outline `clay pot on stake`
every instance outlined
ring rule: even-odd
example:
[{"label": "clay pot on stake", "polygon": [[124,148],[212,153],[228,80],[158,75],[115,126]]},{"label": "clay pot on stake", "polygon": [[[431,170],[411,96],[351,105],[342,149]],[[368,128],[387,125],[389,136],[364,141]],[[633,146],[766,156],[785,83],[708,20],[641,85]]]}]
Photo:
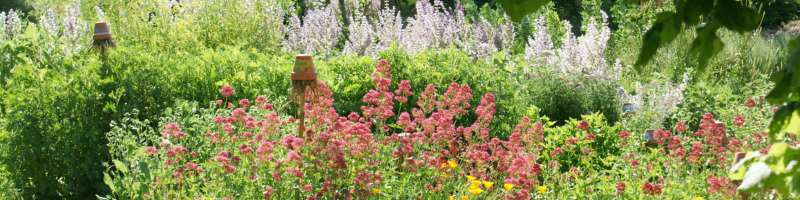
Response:
[{"label": "clay pot on stake", "polygon": [[300,124],[298,128],[298,136],[303,137],[305,130],[304,117],[305,119],[304,104],[309,101],[308,97],[315,98],[318,87],[316,69],[313,62],[313,56],[306,54],[301,54],[296,56],[295,63],[291,77],[292,83],[291,98],[298,106],[298,117],[300,120]]},{"label": "clay pot on stake", "polygon": [[100,21],[102,22],[96,22],[94,28],[93,45],[96,49],[100,50],[102,62],[103,62],[103,67],[101,70],[104,76],[111,72],[108,65],[107,67],[107,53],[108,49],[115,47],[115,46],[111,32],[110,27],[106,22]]}]

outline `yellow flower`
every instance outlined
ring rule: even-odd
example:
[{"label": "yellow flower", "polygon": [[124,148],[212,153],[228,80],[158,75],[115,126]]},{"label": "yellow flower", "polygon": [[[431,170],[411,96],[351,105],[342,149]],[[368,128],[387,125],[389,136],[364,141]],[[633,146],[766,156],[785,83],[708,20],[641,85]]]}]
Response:
[{"label": "yellow flower", "polygon": [[458,163],[454,160],[449,160],[447,163],[451,169],[455,169],[458,165]]},{"label": "yellow flower", "polygon": [[493,187],[494,183],[492,183],[494,182],[484,181],[482,182],[485,188],[490,189]]},{"label": "yellow flower", "polygon": [[380,189],[376,188],[372,188],[371,191],[373,194],[379,194],[380,193]]},{"label": "yellow flower", "polygon": [[545,186],[541,186],[537,187],[537,190],[539,194],[542,194],[547,192],[548,188]]},{"label": "yellow flower", "polygon": [[483,192],[483,189],[479,188],[481,187],[476,187],[470,186],[468,190],[472,195],[478,195]]},{"label": "yellow flower", "polygon": [[473,176],[467,175],[466,177],[468,181],[474,181],[477,179]]},{"label": "yellow flower", "polygon": [[449,200],[455,200],[454,196],[452,194],[449,198]]},{"label": "yellow flower", "polygon": [[467,200],[468,198],[468,196],[462,195],[461,198],[461,200]]},{"label": "yellow flower", "polygon": [[700,196],[692,198],[692,200],[704,200],[704,198],[702,197],[698,197]]},{"label": "yellow flower", "polygon": [[481,183],[481,182],[476,180],[472,180],[471,182],[470,180],[470,187],[480,187]]},{"label": "yellow flower", "polygon": [[503,183],[503,188],[507,191],[512,190],[514,186],[514,185],[509,183],[505,183],[504,185]]}]

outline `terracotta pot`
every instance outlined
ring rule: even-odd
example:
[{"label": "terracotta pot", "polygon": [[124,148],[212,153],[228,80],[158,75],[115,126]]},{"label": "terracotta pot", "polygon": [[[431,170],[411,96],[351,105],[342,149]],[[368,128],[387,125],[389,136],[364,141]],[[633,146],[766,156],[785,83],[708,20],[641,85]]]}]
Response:
[{"label": "terracotta pot", "polygon": [[313,56],[306,54],[301,54],[296,56],[296,60],[291,77],[292,80],[305,81],[316,80],[317,76],[316,69],[313,62]]},{"label": "terracotta pot", "polygon": [[94,40],[99,41],[108,40],[112,39],[112,35],[110,30],[110,26],[105,22],[96,22],[94,28]]}]

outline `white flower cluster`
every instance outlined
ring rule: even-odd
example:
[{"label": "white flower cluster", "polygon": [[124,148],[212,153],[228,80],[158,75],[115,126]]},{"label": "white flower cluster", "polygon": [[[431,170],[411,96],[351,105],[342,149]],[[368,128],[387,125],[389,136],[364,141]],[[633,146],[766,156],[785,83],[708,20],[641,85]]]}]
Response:
[{"label": "white flower cluster", "polygon": [[308,53],[321,53],[332,50],[338,42],[342,31],[335,15],[335,8],[330,5],[320,9],[312,9],[308,11],[302,22],[299,17],[294,15],[289,18],[289,24],[283,28],[284,32],[287,36],[284,41],[284,49],[291,52]]},{"label": "white flower cluster", "polygon": [[506,23],[495,26],[482,17],[471,26],[473,35],[467,35],[467,38],[463,39],[464,45],[462,45],[462,49],[464,49],[471,55],[475,57],[487,57],[495,53],[510,49],[512,45],[515,34],[513,24],[509,23],[507,18]]},{"label": "white flower cluster", "polygon": [[[555,70],[562,73],[577,74],[581,74],[592,77],[609,79],[614,78],[618,78],[621,63],[617,60],[615,65],[612,69],[608,69],[605,52],[611,33],[607,23],[608,17],[603,11],[600,23],[593,19],[589,19],[585,33],[577,38],[569,31],[566,32],[561,40],[561,47],[555,47],[548,32],[543,17],[538,18],[533,25],[536,31],[528,41],[525,51],[525,56],[527,60],[537,65],[551,67]],[[572,26],[566,21],[562,21],[564,30],[571,30]]]},{"label": "white flower cluster", "polygon": [[627,103],[631,103],[636,109],[640,109],[644,112],[653,114],[652,124],[659,125],[672,113],[676,110],[679,104],[683,101],[684,97],[683,93],[687,86],[690,79],[689,78],[688,74],[684,74],[682,82],[676,84],[670,81],[664,83],[660,83],[653,81],[644,85],[640,83],[636,82],[636,95],[630,95],[622,89],[622,99]]},{"label": "white flower cluster", "polygon": [[3,12],[0,12],[0,39],[8,38],[12,38],[17,35],[21,33],[23,29],[23,25],[21,20],[18,14],[15,10],[11,9],[7,13]]}]

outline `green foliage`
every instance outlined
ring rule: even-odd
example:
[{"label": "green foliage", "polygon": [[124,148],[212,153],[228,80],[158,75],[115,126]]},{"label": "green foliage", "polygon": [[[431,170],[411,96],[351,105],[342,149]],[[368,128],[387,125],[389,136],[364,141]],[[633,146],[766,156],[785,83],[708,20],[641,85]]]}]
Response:
[{"label": "green foliage", "polygon": [[682,30],[690,28],[703,22],[697,29],[698,34],[693,43],[691,49],[694,54],[696,54],[699,62],[699,71],[703,71],[709,59],[721,50],[723,45],[716,33],[718,29],[723,27],[729,30],[740,32],[750,31],[758,27],[761,18],[761,14],[751,7],[742,2],[734,0],[706,1],[700,1],[696,2],[692,1],[679,0],[675,2],[675,11],[665,11],[660,13],[656,21],[648,31],[644,35],[642,48],[635,66],[640,67],[650,61],[656,53],[657,49],[673,41],[679,34]]},{"label": "green foliage", "polygon": [[505,11],[510,17],[512,21],[520,22],[526,15],[534,12],[550,1],[548,0],[501,0],[500,3]]},{"label": "green foliage", "polygon": [[587,78],[580,76],[574,76],[562,75],[551,73],[545,73],[536,76],[524,83],[525,98],[540,109],[541,114],[548,117],[559,124],[563,124],[570,119],[577,119],[586,114],[596,113],[601,113],[605,116],[608,124],[613,124],[618,121],[621,111],[621,102],[617,94],[618,85],[611,81]]},{"label": "green foliage", "polygon": [[786,23],[793,20],[797,20],[800,16],[800,5],[797,1],[791,0],[774,0],[769,3],[763,8],[764,14],[764,18],[761,26],[766,29],[779,29]]}]

